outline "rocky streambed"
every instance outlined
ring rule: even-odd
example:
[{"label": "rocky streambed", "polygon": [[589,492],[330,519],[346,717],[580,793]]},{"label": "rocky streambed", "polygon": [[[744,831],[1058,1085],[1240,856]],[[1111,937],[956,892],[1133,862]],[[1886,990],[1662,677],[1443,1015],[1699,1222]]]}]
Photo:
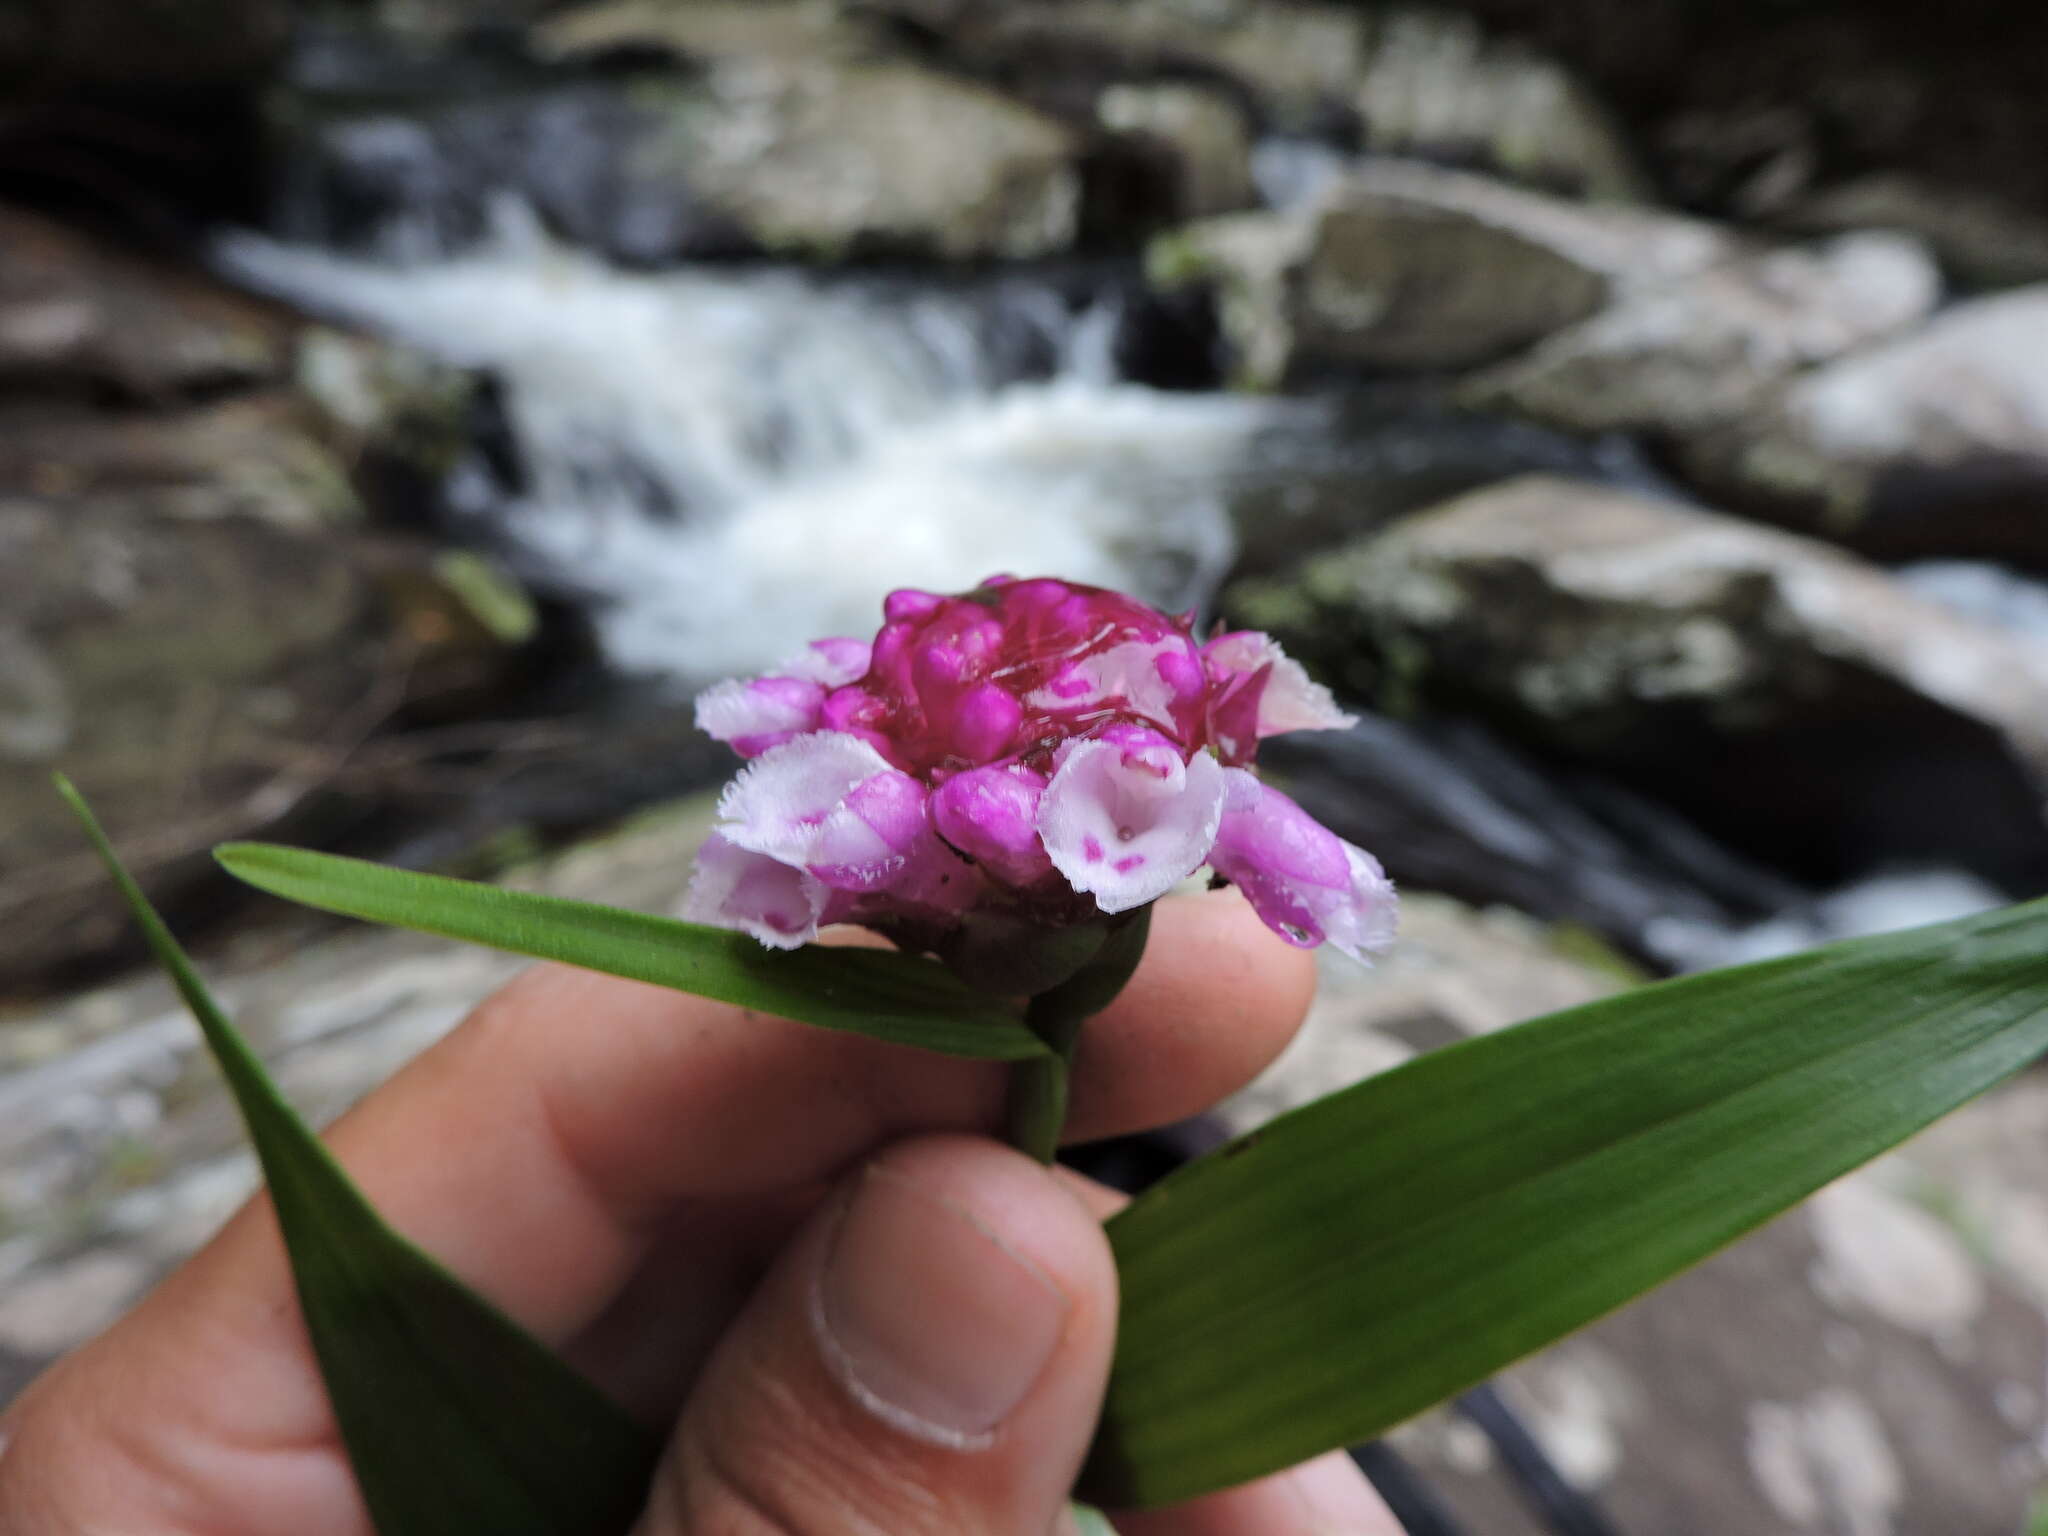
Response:
[{"label": "rocky streambed", "polygon": [[[2032,160],[2005,153],[2043,110],[2000,60],[2032,23],[1994,18],[1921,60],[1888,9],[1821,5],[1750,29],[1756,59],[1822,58],[1812,93],[1760,61],[1742,92],[1742,37],[1679,0],[1638,8],[1623,59],[1603,9],[1055,0],[998,6],[911,0],[310,5],[214,0],[219,47],[182,47],[89,45],[101,0],[75,0],[0,38],[0,77],[38,82],[0,121],[0,1121],[0,1390],[122,1308],[246,1190],[230,1117],[161,987],[128,978],[121,919],[44,787],[59,764],[83,784],[302,1104],[333,1114],[508,973],[497,957],[306,923],[235,896],[203,855],[225,837],[281,836],[657,908],[674,900],[723,759],[689,725],[691,689],[863,620],[889,585],[961,586],[1005,566],[1107,581],[1278,633],[1369,716],[1358,729],[1275,758],[1299,795],[1415,891],[1409,949],[1374,976],[1332,975],[1310,1040],[1242,1114],[1638,977],[1964,911],[2048,888],[2048,274]],[[1632,1531],[2003,1532],[2041,1484],[2045,1184],[2030,1164],[2039,1086],[2024,1080],[1509,1383],[1558,1463]],[[1402,1441],[1478,1530],[1524,1530],[1472,1426],[1441,1417]],[[1692,46],[1721,71],[1660,97],[1644,73]]]}]

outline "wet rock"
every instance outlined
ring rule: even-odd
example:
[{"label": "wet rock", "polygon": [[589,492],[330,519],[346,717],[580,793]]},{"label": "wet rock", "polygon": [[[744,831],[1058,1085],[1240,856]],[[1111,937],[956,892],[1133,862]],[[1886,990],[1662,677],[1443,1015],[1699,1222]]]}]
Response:
[{"label": "wet rock", "polygon": [[1459,11],[1429,7],[1388,7],[1377,13],[1368,60],[1353,96],[1368,151],[1470,165],[1516,180],[1600,200],[1640,201],[1649,188],[1623,135],[1603,104],[1562,64],[1519,43],[1490,38],[1477,19]]},{"label": "wet rock", "polygon": [[2007,887],[2036,888],[2048,878],[2041,784],[2048,760],[2048,671],[2024,644],[1922,601],[1879,571],[1833,548],[1690,507],[1535,475],[1477,492],[1303,563],[1295,576],[1240,583],[1225,600],[1236,620],[1273,631],[1333,682],[1394,709],[1473,710],[1550,753],[1602,768],[1681,811],[1713,837],[1807,879],[1834,882],[1889,861],[1958,862]]},{"label": "wet rock", "polygon": [[1855,233],[1815,249],[1748,252],[1667,282],[1630,285],[1596,316],[1549,336],[1528,352],[1469,380],[1461,396],[1476,408],[1501,410],[1577,431],[1642,430],[1672,437],[1720,426],[1737,418],[1793,373],[1905,330],[1927,317],[1939,296],[1940,277],[1920,242],[1902,235]]},{"label": "wet rock", "polygon": [[1815,191],[1776,215],[1776,222],[1790,229],[1828,233],[1875,229],[1905,231],[1925,241],[1956,280],[1970,286],[1997,288],[2048,280],[2048,221],[2021,204],[1978,191],[1921,180],[1904,173],[1877,172]]},{"label": "wet rock", "polygon": [[418,255],[462,247],[488,230],[495,204],[516,193],[571,239],[626,261],[646,263],[759,251],[824,259],[880,254],[953,260],[1043,256],[1067,248],[1078,230],[1078,138],[1065,127],[992,91],[906,63],[754,54],[719,60],[694,79],[662,74],[520,86],[478,99],[453,99],[429,90],[416,99],[366,104],[302,96],[281,123],[292,177],[279,196],[285,232],[316,242]]},{"label": "wet rock", "polygon": [[289,368],[294,323],[280,311],[202,278],[123,255],[36,215],[0,206],[0,389],[30,386],[41,396],[53,390],[102,390],[152,400],[275,379]]},{"label": "wet rock", "polygon": [[702,108],[675,116],[670,137],[650,150],[656,162],[687,176],[709,203],[734,219],[767,250],[832,257],[874,248],[952,258],[1041,256],[1064,249],[1074,238],[1078,200],[1077,141],[1063,126],[993,92],[906,64],[781,65],[755,58],[715,70]]},{"label": "wet rock", "polygon": [[87,497],[64,501],[0,493],[0,650],[12,658],[0,699],[0,987],[51,974],[127,940],[121,909],[50,796],[48,772],[61,766],[89,796],[160,897],[214,889],[205,850],[214,842],[317,816],[368,736],[400,711],[483,699],[506,678],[511,648],[438,574],[427,551],[301,533],[238,516],[195,518]]},{"label": "wet rock", "polygon": [[2037,570],[2048,569],[2048,449],[2048,287],[2035,286],[1958,304],[1912,334],[1836,361],[1796,379],[1740,422],[1695,440],[1687,449],[1687,465],[1701,481],[1795,526],[1826,534],[1886,559],[1943,555],[1992,557]]},{"label": "wet rock", "polygon": [[1225,81],[1248,93],[1270,122],[1282,126],[1310,126],[1346,109],[1369,57],[1370,21],[1360,10],[1331,4],[1228,0],[1213,4],[1174,0],[1065,0],[1061,3],[986,3],[982,0],[862,0],[855,9],[910,24],[935,38],[958,63],[1030,90],[1033,79],[1064,73],[1094,79],[1193,78]]},{"label": "wet rock", "polygon": [[959,65],[1000,80],[1007,87],[1058,109],[1070,90],[1062,81],[1202,80],[1234,91],[1266,130],[1331,133],[1367,150],[1471,166],[1594,198],[1639,198],[1645,185],[1604,107],[1558,62],[1517,43],[1493,37],[1459,10],[1412,6],[1343,6],[1252,0],[1025,0],[1007,5],[936,0],[878,0],[860,9],[912,23]]},{"label": "wet rock", "polygon": [[871,50],[879,41],[878,29],[827,0],[622,0],[601,0],[560,11],[532,28],[532,47],[540,57],[576,64],[622,53],[656,51],[699,62],[767,55],[788,58]]},{"label": "wet rock", "polygon": [[1441,892],[1477,906],[1503,906],[1598,937],[1635,961],[1662,970],[1701,949],[1805,899],[1806,892],[1761,865],[1726,850],[1675,813],[1600,776],[1549,766],[1470,719],[1435,718],[1407,721],[1369,714],[1347,731],[1303,734],[1268,744],[1261,765],[1322,822],[1375,854],[1401,888]]},{"label": "wet rock", "polygon": [[1699,271],[1725,258],[1733,248],[1729,235],[1696,221],[1631,208],[1587,206],[1520,190],[1477,176],[1404,162],[1365,163],[1299,211],[1237,215],[1198,223],[1157,240],[1148,257],[1148,271],[1164,287],[1206,283],[1217,290],[1221,320],[1245,382],[1268,386],[1312,368],[1455,369],[1491,362],[1595,315],[1618,293]]},{"label": "wet rock", "polygon": [[192,521],[242,517],[303,531],[360,521],[362,509],[346,467],[302,398],[288,391],[267,391],[162,413],[105,413],[0,404],[0,492],[48,497],[113,513],[132,508]]}]

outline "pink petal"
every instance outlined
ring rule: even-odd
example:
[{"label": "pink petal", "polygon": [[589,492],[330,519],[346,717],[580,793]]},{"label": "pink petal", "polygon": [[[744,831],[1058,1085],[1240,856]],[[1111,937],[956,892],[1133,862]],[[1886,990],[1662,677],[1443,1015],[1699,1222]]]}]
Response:
[{"label": "pink petal", "polygon": [[1256,735],[1261,738],[1296,730],[1344,729],[1358,719],[1339,708],[1327,687],[1317,683],[1268,636],[1256,631],[1237,631],[1217,637],[1203,649],[1203,660],[1220,698],[1256,684],[1257,673],[1270,669],[1257,696]]},{"label": "pink petal", "polygon": [[742,756],[755,757],[797,735],[817,729],[826,690],[817,682],[786,675],[747,680],[737,679],[721,682],[697,697],[695,705],[696,723],[705,733],[734,747]]},{"label": "pink petal", "polygon": [[851,788],[841,803],[818,824],[803,861],[811,873],[836,890],[871,891],[889,888],[930,834],[926,805],[929,795],[924,785],[907,774],[891,769],[873,775]]},{"label": "pink petal", "polygon": [[931,805],[933,824],[946,841],[987,869],[998,880],[1015,887],[1031,886],[1054,869],[1037,832],[1039,808],[1047,780],[1020,763],[970,769],[952,777],[933,794]]},{"label": "pink petal", "polygon": [[768,947],[790,950],[814,938],[828,898],[826,887],[808,874],[761,853],[748,851],[714,832],[699,851],[691,883],[679,913],[687,920],[746,932]]},{"label": "pink petal", "polygon": [[1397,921],[1394,889],[1373,857],[1330,832],[1288,797],[1240,769],[1228,769],[1227,803],[1208,862],[1241,889],[1267,926],[1300,948],[1327,942],[1360,961],[1392,944]]},{"label": "pink petal", "polygon": [[1101,737],[1067,743],[1041,801],[1038,826],[1047,855],[1076,890],[1094,895],[1101,910],[1113,913],[1138,907],[1161,896],[1200,866],[1210,851],[1222,813],[1226,785],[1222,766],[1205,752],[1186,762],[1167,738],[1141,728],[1123,727]]}]

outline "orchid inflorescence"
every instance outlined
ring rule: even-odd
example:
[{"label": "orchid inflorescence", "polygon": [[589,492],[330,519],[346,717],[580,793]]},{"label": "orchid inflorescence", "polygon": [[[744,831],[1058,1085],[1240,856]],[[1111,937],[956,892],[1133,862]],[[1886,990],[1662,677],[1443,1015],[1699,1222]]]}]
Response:
[{"label": "orchid inflorescence", "polygon": [[1395,895],[1379,864],[1251,772],[1259,741],[1286,731],[1343,728],[1354,720],[1265,634],[1235,630],[1198,643],[1191,614],[1173,618],[1119,593],[1058,580],[995,577],[962,596],[898,589],[884,601],[885,623],[873,641],[821,639],[767,676],[721,682],[696,701],[699,726],[752,761],[723,792],[719,825],[702,850],[682,914],[695,921],[742,930],[774,948],[796,948],[832,922],[862,923],[911,948],[947,955],[964,933],[990,918],[1044,931],[1090,923],[1145,907],[1205,865],[1241,889],[1264,922],[1293,945],[1330,944],[1362,960],[1392,941]]}]

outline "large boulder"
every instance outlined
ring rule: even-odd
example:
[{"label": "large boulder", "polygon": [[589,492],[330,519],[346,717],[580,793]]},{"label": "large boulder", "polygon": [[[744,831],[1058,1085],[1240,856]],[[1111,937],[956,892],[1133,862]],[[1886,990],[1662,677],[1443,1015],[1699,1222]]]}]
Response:
[{"label": "large boulder", "polygon": [[278,310],[198,276],[170,271],[117,252],[37,215],[0,206],[0,383],[33,381],[36,390],[106,390],[150,401],[276,379],[290,368],[296,322]]},{"label": "large boulder", "polygon": [[1352,98],[1362,124],[1363,146],[1374,153],[1417,156],[1484,169],[1515,180],[1600,200],[1640,201],[1649,189],[1623,134],[1605,107],[1566,66],[1522,43],[1494,38],[1469,14],[1448,8],[1391,6],[1376,11],[1369,56]]},{"label": "large boulder", "polygon": [[1876,229],[1905,231],[1925,241],[1940,259],[1945,270],[1962,284],[1992,288],[2048,281],[2048,220],[2024,203],[2009,201],[1973,189],[1928,181],[1903,172],[1876,172],[1816,190],[1776,214],[1775,223],[1801,231],[1834,233]]},{"label": "large boulder", "polygon": [[1939,273],[1924,247],[1912,237],[1883,233],[1850,234],[1813,249],[1745,250],[1709,267],[1664,281],[1627,284],[1600,313],[1545,338],[1532,349],[1469,380],[1460,394],[1467,403],[1582,432],[1639,431],[1677,438],[1733,422],[1796,372],[1907,330],[1930,314],[1940,293]]},{"label": "large boulder", "polygon": [[1236,620],[1275,632],[1338,685],[1396,707],[1478,711],[1543,750],[1610,771],[1686,813],[1717,839],[1812,879],[1835,881],[1887,860],[1960,861],[2015,888],[2048,885],[2048,831],[2041,816],[2048,761],[2048,664],[2013,637],[1950,614],[1842,551],[1706,511],[1576,482],[1533,475],[1471,494],[1304,562],[1295,574],[1239,583],[1225,599]]},{"label": "large boulder", "polygon": [[1554,58],[1492,35],[1458,10],[1401,5],[1347,6],[1278,0],[865,0],[857,9],[911,23],[954,60],[1046,105],[1070,104],[1077,82],[1164,80],[1212,82],[1235,91],[1265,127],[1296,134],[1340,128],[1371,151],[1474,166],[1529,182],[1603,199],[1640,197],[1646,185],[1603,105]]},{"label": "large boulder", "polygon": [[157,895],[175,898],[212,879],[205,850],[221,838],[252,835],[322,811],[323,795],[346,779],[362,742],[402,710],[486,697],[505,681],[510,650],[424,550],[299,533],[235,515],[201,519],[125,506],[0,494],[0,873],[0,977],[16,984],[64,970],[125,940],[123,909],[50,796],[48,773],[61,767],[85,790]]},{"label": "large boulder", "polygon": [[1222,323],[1245,382],[1267,386],[1315,368],[1460,369],[1495,361],[1600,313],[1617,293],[1695,274],[1729,257],[1733,238],[1699,221],[1622,206],[1592,206],[1520,190],[1483,177],[1406,162],[1367,162],[1330,184],[1304,208],[1201,221],[1155,241],[1147,263],[1155,282],[1171,287],[1203,283],[1217,289]]},{"label": "large boulder", "polygon": [[1689,444],[1687,465],[1700,481],[1798,527],[1825,533],[1885,558],[1975,554],[2048,571],[2048,286],[2034,286],[1958,304],[1912,334],[1843,358],[1795,379],[1739,421]]},{"label": "large boulder", "polygon": [[280,200],[286,233],[326,243],[412,250],[462,245],[488,229],[493,208],[508,193],[520,195],[569,238],[623,260],[648,263],[751,251],[821,258],[884,255],[961,260],[1043,256],[1066,249],[1078,232],[1080,139],[1069,128],[982,86],[904,62],[760,52],[715,59],[695,77],[668,73],[518,82],[475,96],[430,89],[402,98],[365,100],[302,91],[279,111],[289,178]]},{"label": "large boulder", "polygon": [[1371,21],[1363,9],[1324,3],[1276,3],[1272,0],[1064,0],[1050,5],[1039,0],[857,0],[854,9],[908,23],[933,36],[957,62],[1031,90],[1055,89],[1058,74],[1093,79],[1203,78],[1230,82],[1255,102],[1268,122],[1284,127],[1308,127],[1346,110],[1370,56]]}]

